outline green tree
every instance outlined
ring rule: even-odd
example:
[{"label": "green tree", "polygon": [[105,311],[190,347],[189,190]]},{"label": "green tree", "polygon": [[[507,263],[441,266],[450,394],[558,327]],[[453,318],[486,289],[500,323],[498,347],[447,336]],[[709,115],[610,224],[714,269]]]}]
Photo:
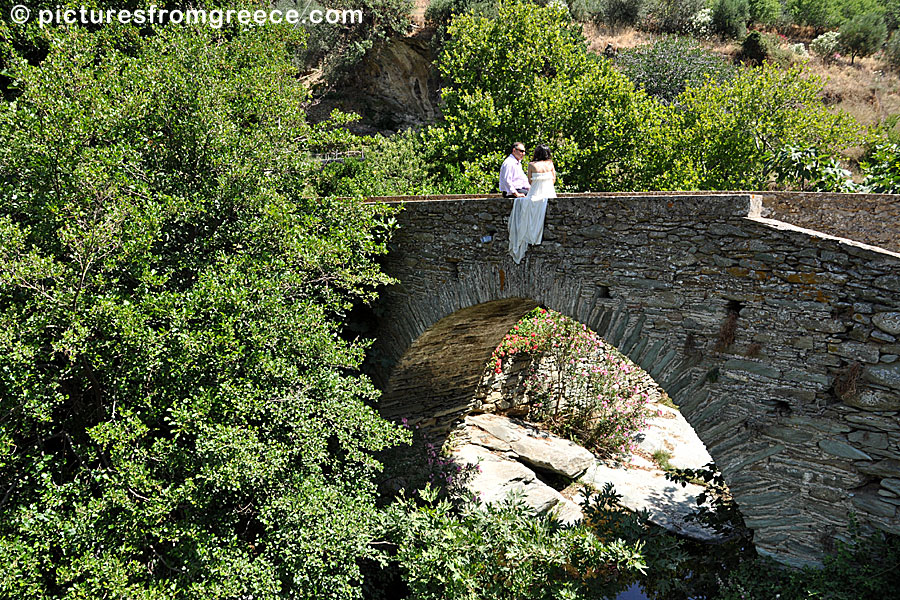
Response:
[{"label": "green tree", "polygon": [[857,56],[863,57],[871,55],[880,49],[887,36],[887,30],[883,20],[879,15],[871,13],[852,18],[843,25],[840,30],[840,44],[851,56],[851,65]]},{"label": "green tree", "polygon": [[501,5],[498,19],[464,16],[456,18],[449,29],[451,36],[442,53],[439,68],[446,82],[443,92],[445,122],[425,133],[425,147],[444,180],[452,177],[478,182],[484,192],[496,188],[496,172],[511,141],[520,140],[530,147],[538,143],[550,143],[562,179],[561,184],[571,189],[626,189],[643,186],[644,178],[653,176],[641,167],[646,157],[644,128],[651,125],[658,107],[642,94],[635,94],[632,84],[605,60],[589,54],[579,24],[573,23],[566,11],[555,6],[537,7],[523,3]]},{"label": "green tree", "polygon": [[808,77],[798,68],[786,70],[767,64],[759,68],[743,70],[734,79],[721,84],[707,83],[701,87],[689,89],[679,98],[680,104],[677,108],[682,117],[680,146],[698,170],[698,189],[760,189],[766,182],[766,158],[786,145],[815,148],[828,155],[862,142],[862,129],[849,115],[831,113],[819,98],[823,82]]},{"label": "green tree", "polygon": [[892,68],[895,70],[900,70],[900,35],[895,31],[891,36],[886,45],[884,52],[883,60]]},{"label": "green tree", "polygon": [[825,28],[837,25],[840,21],[840,9],[837,0],[787,0],[786,9],[795,23],[814,27],[817,33],[821,33]]},{"label": "green tree", "polygon": [[746,25],[750,17],[749,6],[747,0],[717,0],[713,8],[712,23],[714,30],[723,37],[742,38],[746,33]]},{"label": "green tree", "polygon": [[777,23],[782,13],[782,5],[780,0],[749,0],[749,18],[752,23],[758,23],[768,25],[772,25]]},{"label": "green tree", "polygon": [[341,118],[316,128],[304,122],[306,92],[297,80],[291,57],[303,38],[287,28],[156,27],[148,37],[131,27],[111,26],[93,32],[80,28],[46,30],[49,54],[39,67],[14,59],[11,70],[21,93],[15,102],[0,105],[0,571],[0,596],[12,598],[358,598],[358,557],[365,555],[375,514],[372,453],[405,437],[367,405],[377,395],[369,382],[355,373],[364,347],[340,340],[339,319],[355,301],[371,299],[375,286],[386,281],[372,258],[385,250],[378,209],[350,201],[316,199],[306,184],[317,166],[306,159],[310,151],[346,146]]}]

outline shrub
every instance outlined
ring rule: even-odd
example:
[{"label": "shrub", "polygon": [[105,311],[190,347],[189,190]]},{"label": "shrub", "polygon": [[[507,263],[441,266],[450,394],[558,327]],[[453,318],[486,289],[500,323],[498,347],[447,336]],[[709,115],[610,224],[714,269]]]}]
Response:
[{"label": "shrub", "polygon": [[757,31],[752,31],[746,36],[741,45],[740,59],[754,65],[759,65],[764,62],[769,61],[786,66],[790,64],[793,53],[783,48],[780,44],[780,40],[778,36]]},{"label": "shrub", "polygon": [[783,69],[767,63],[760,68],[740,71],[733,79],[720,85],[708,83],[699,88],[690,88],[678,99],[683,134],[678,143],[682,151],[681,158],[697,165],[699,189],[757,189],[766,183],[764,163],[770,154],[785,146],[814,147],[832,153],[862,142],[862,128],[847,114],[832,114],[822,102],[820,95],[822,87],[821,80],[807,76],[800,68]]},{"label": "shrub", "polygon": [[860,533],[859,526],[850,520],[850,539],[837,541],[836,550],[825,555],[823,568],[807,568],[795,570],[776,563],[770,559],[757,558],[743,562],[724,575],[719,586],[717,597],[723,600],[745,600],[749,598],[779,598],[783,600],[805,600],[811,598],[843,598],[864,599],[884,597],[885,590],[896,589],[900,584],[900,571],[896,567],[900,562],[900,537],[880,532],[865,536]]},{"label": "shrub", "polygon": [[712,23],[714,31],[724,38],[726,37],[739,38],[743,37],[746,32],[746,25],[749,18],[749,9],[747,0],[717,0],[713,7]]},{"label": "shrub", "polygon": [[319,194],[354,197],[359,196],[363,197],[441,193],[439,188],[425,161],[422,138],[416,131],[409,130],[389,137],[377,136],[366,139],[363,146],[364,158],[347,158],[324,164],[318,176],[316,186]]},{"label": "shrub", "polygon": [[620,456],[632,450],[634,434],[646,427],[647,407],[647,394],[640,391],[635,375],[637,368],[585,326],[558,313],[539,308],[526,315],[504,338],[493,354],[489,365],[498,375],[516,359],[524,356],[531,363],[526,385],[529,420],[542,424],[555,433],[577,441],[597,453],[607,456]]},{"label": "shrub", "polygon": [[495,16],[497,12],[498,0],[434,0],[428,4],[425,13],[425,19],[434,24],[440,26],[445,26],[450,23],[454,15],[470,14],[489,16]]},{"label": "shrub", "polygon": [[900,144],[878,144],[866,160],[861,165],[865,178],[864,184],[871,192],[896,194],[900,193]]},{"label": "shrub", "polygon": [[801,57],[809,57],[809,52],[805,44],[801,42],[797,43],[789,46],[789,51]]},{"label": "shrub", "polygon": [[786,9],[795,23],[814,27],[818,33],[840,22],[839,4],[837,0],[788,0]]},{"label": "shrub", "polygon": [[594,15],[594,19],[599,20],[614,28],[618,28],[626,26],[635,26],[643,19],[646,8],[646,0],[598,0],[596,5],[597,9]]},{"label": "shrub", "polygon": [[790,146],[786,146],[773,153],[772,157],[766,161],[766,172],[774,175],[778,184],[797,184],[802,191],[856,192],[858,188],[852,180],[850,171],[842,168],[838,162],[832,157],[824,155],[814,148],[798,148]]},{"label": "shrub", "polygon": [[888,31],[892,32],[896,30],[900,27],[900,0],[886,0],[883,4],[883,14]]},{"label": "shrub", "polygon": [[349,25],[334,25],[305,23],[301,25],[306,31],[308,37],[306,47],[302,54],[302,61],[308,67],[319,66],[323,69],[327,83],[336,83],[350,73],[351,69],[359,63],[374,45],[407,33],[411,24],[412,0],[335,0],[322,4],[315,0],[301,3],[297,0],[287,0],[306,16],[313,10],[362,10],[364,17],[362,22]]},{"label": "shrub", "polygon": [[651,27],[667,33],[685,33],[689,32],[693,17],[706,6],[706,0],[649,0],[648,11],[648,20]]},{"label": "shrub", "polygon": [[782,5],[780,0],[749,0],[749,22],[767,25],[772,25],[778,22],[782,13]]},{"label": "shrub", "polygon": [[810,44],[809,48],[811,52],[822,58],[823,61],[830,62],[840,49],[840,32],[826,32],[813,40]]},{"label": "shrub", "polygon": [[539,516],[518,498],[512,497],[505,502],[484,506],[472,503],[457,512],[448,501],[438,501],[434,491],[425,490],[418,505],[411,499],[402,500],[391,506],[383,522],[383,538],[397,550],[384,556],[384,561],[397,564],[413,598],[424,600],[585,600],[614,597],[647,571],[671,572],[683,557],[677,541],[653,531],[648,524],[646,514],[637,516],[622,512],[610,490],[600,499],[592,495],[585,510],[590,517],[573,525],[563,526],[550,516]]},{"label": "shrub", "polygon": [[697,38],[704,39],[711,37],[714,33],[713,24],[713,12],[711,8],[706,8],[699,11],[692,17],[688,32],[693,36]]},{"label": "shrub", "polygon": [[653,43],[620,52],[616,64],[629,79],[648,93],[666,102],[673,102],[686,88],[702,85],[707,78],[717,81],[725,81],[734,75],[736,69],[716,54],[706,50],[688,38],[667,37]]},{"label": "shrub", "polygon": [[883,57],[884,61],[891,67],[896,70],[900,70],[900,35],[895,31],[885,46]]},{"label": "shrub", "polygon": [[851,54],[851,65],[857,56],[866,57],[878,51],[886,38],[887,32],[883,19],[879,15],[869,14],[858,16],[848,21],[841,27],[839,39],[840,46]]}]

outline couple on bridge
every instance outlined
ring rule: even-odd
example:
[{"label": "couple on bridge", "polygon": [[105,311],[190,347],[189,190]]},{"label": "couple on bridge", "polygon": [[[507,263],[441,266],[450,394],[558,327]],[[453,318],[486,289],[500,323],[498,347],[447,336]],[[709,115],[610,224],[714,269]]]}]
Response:
[{"label": "couple on bridge", "polygon": [[556,173],[549,148],[545,145],[539,145],[535,148],[533,157],[528,164],[528,172],[527,177],[520,163],[526,152],[523,142],[516,142],[511,145],[509,156],[503,162],[500,170],[499,183],[500,190],[506,198],[516,198],[509,221],[509,252],[516,264],[520,263],[529,244],[541,244],[544,221],[548,199],[556,197],[555,187]]}]

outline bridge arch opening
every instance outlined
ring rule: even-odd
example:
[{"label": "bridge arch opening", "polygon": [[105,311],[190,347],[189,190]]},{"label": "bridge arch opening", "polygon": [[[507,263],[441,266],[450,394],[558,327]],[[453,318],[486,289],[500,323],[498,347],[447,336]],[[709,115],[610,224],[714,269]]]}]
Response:
[{"label": "bridge arch opening", "polygon": [[[510,387],[511,374],[504,369],[493,370],[492,353],[524,316],[533,315],[538,302],[527,298],[509,298],[478,304],[458,311],[440,320],[418,337],[403,355],[391,374],[381,409],[388,418],[419,424],[433,433],[441,445],[453,430],[459,457],[483,459],[487,451],[470,443],[473,432],[485,436],[479,425],[484,418],[466,416],[489,413],[492,427],[508,426],[503,416],[531,417],[535,414],[523,414],[517,392],[498,393],[498,388]],[[628,364],[643,375],[629,377],[629,384],[640,383],[649,397],[647,426],[634,441],[634,448],[619,456],[619,462],[597,460],[596,465],[579,477],[579,484],[600,489],[608,482],[625,495],[624,505],[635,510],[649,509],[653,521],[686,536],[709,541],[717,537],[712,532],[684,519],[696,506],[695,499],[702,489],[694,485],[687,490],[667,480],[658,462],[671,458],[674,467],[700,469],[712,460],[701,438],[677,409],[663,404],[662,397],[669,397],[656,378],[665,378],[677,390],[699,392],[710,380],[697,368],[699,361],[698,351],[674,352],[663,343],[652,343],[622,325],[630,320],[629,312],[620,306],[609,318],[600,317],[619,342],[618,347],[605,338],[601,341],[610,357],[581,357],[599,362],[611,359],[616,366]],[[657,374],[654,378],[638,361],[650,367]],[[548,427],[547,422],[540,424],[529,418],[533,425]],[[669,456],[653,457],[654,452],[664,452]],[[512,368],[521,376],[522,364]],[[624,360],[610,356],[621,352]],[[575,321],[570,317],[562,316],[562,320]],[[574,440],[587,445],[589,440]]]}]

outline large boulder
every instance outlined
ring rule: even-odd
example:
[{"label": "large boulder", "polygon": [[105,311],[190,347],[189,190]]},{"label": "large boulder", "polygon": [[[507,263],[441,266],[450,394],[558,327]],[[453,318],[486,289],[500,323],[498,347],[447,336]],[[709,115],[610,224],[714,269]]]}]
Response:
[{"label": "large boulder", "polygon": [[621,505],[632,511],[648,510],[650,521],[674,533],[703,542],[719,541],[722,537],[714,531],[686,518],[697,508],[697,496],[704,491],[701,486],[690,484],[683,486],[667,480],[661,470],[651,470],[619,465],[610,465],[598,462],[580,478],[579,482],[600,490],[608,483],[612,483],[616,492],[622,496]]},{"label": "large boulder", "polygon": [[582,519],[582,514],[580,508],[557,491],[540,481],[533,471],[517,461],[497,454],[480,445],[466,444],[452,451],[457,464],[478,465],[478,472],[467,484],[467,488],[478,496],[483,503],[492,504],[503,501],[511,494],[520,494],[525,503],[539,513],[551,512],[563,522],[569,523]]},{"label": "large boulder", "polygon": [[594,455],[583,447],[530,425],[495,414],[469,415],[466,420],[472,442],[494,450],[512,453],[519,460],[537,468],[553,472],[574,479],[587,470],[595,461]]}]

